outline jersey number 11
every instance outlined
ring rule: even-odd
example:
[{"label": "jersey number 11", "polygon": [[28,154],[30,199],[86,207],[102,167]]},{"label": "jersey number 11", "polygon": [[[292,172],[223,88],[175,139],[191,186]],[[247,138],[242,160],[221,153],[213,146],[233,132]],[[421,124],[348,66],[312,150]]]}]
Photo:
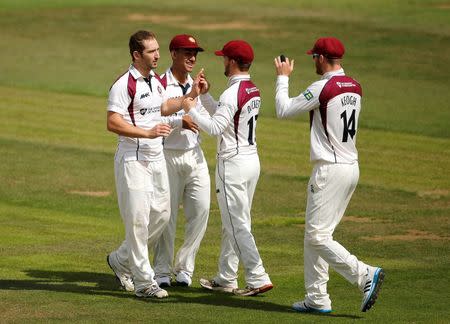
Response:
[{"label": "jersey number 11", "polygon": [[247,124],[248,124],[249,128],[248,139],[249,145],[254,145],[255,133],[256,122],[258,118],[258,115],[255,115],[250,118]]}]

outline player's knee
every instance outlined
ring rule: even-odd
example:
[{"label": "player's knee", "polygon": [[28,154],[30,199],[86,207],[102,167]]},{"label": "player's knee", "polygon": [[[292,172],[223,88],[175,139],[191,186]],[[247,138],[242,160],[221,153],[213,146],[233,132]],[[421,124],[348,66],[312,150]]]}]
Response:
[{"label": "player's knee", "polygon": [[305,234],[304,240],[304,244],[306,245],[315,246],[321,246],[325,245],[328,241],[332,239],[331,236],[327,235],[324,235],[313,233],[309,234]]}]

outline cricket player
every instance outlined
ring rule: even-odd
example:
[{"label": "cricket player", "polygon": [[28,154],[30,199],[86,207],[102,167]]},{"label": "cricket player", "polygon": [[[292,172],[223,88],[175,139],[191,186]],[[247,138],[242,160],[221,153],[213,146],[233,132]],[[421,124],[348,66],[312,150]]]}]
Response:
[{"label": "cricket player", "polygon": [[[234,293],[241,296],[250,296],[263,293],[273,288],[271,281],[263,266],[254,238],[251,232],[251,208],[253,196],[260,173],[260,165],[256,143],[256,126],[261,102],[259,89],[252,82],[248,72],[254,57],[253,49],[247,42],[240,40],[233,40],[224,45],[223,49],[215,52],[216,55],[224,57],[225,74],[228,78],[228,87],[223,93],[217,103],[207,91],[209,86],[205,78],[201,78],[199,83],[202,95],[200,97],[204,106],[212,116],[204,117],[194,108],[196,104],[195,100],[187,99],[183,101],[183,108],[199,126],[203,130],[209,134],[217,136],[216,190],[222,221],[222,237],[221,252],[219,260],[219,271],[214,279],[201,279],[200,284],[207,289]],[[243,263],[245,271],[246,289],[238,289],[237,276],[239,260]]]},{"label": "cricket player", "polygon": [[[200,145],[200,137],[198,132],[194,132],[179,127],[174,129],[164,141],[164,151],[169,177],[171,201],[171,212],[169,224],[164,231],[156,245],[154,261],[155,269],[155,278],[160,287],[170,286],[172,271],[176,276],[176,285],[191,286],[196,256],[207,226],[210,204],[210,180],[208,166]],[[190,75],[196,63],[198,52],[204,51],[192,35],[181,34],[174,36],[169,45],[172,61],[171,67],[161,76],[162,82],[166,89],[166,95],[170,98],[179,98],[186,94],[194,82]],[[174,260],[174,248],[177,218],[180,201],[182,203],[186,220],[184,243],[178,251]],[[200,100],[197,100],[196,110],[209,117],[208,112],[203,107]],[[191,119],[182,110],[176,113],[178,117],[182,117],[184,121]]]},{"label": "cricket player", "polygon": [[[154,34],[147,31],[138,31],[130,37],[129,46],[132,63],[127,72],[120,76],[110,89],[108,102],[107,129],[119,135],[119,141],[115,157],[115,176],[119,207],[126,233],[125,240],[119,248],[108,255],[107,261],[121,285],[126,291],[134,291],[137,297],[149,297],[164,298],[168,296],[167,292],[159,287],[154,278],[154,273],[149,261],[148,246],[153,247],[168,223],[170,215],[170,196],[167,172],[163,152],[162,139],[170,134],[171,128],[169,124],[161,122],[161,115],[170,115],[180,109],[183,98],[165,100],[165,92],[158,75],[154,73],[159,57],[159,46]],[[189,95],[195,97],[199,94],[195,91],[198,87],[193,87]]]},{"label": "cricket player", "polygon": [[306,211],[304,245],[304,270],[306,294],[305,299],[293,304],[293,309],[300,312],[311,312],[328,313],[332,311],[331,301],[327,292],[328,272],[329,265],[350,282],[358,286],[363,295],[361,311],[365,312],[371,308],[375,302],[384,278],[383,269],[365,264],[352,255],[341,245],[333,239],[333,233],[342,218],[357,184],[359,176],[358,155],[356,147],[356,139],[358,127],[358,120],[361,108],[362,91],[359,83],[344,73],[341,63],[345,50],[343,45],[336,37],[319,38],[312,49],[306,52],[313,57],[317,74],[322,76],[320,80],[313,83],[297,97],[290,98],[288,93],[289,77],[293,70],[295,60],[282,62],[279,56],[274,61],[277,75],[276,90],[276,111],[278,118],[285,118],[309,111],[311,130],[311,149],[310,158],[314,166],[307,188],[308,197]]}]

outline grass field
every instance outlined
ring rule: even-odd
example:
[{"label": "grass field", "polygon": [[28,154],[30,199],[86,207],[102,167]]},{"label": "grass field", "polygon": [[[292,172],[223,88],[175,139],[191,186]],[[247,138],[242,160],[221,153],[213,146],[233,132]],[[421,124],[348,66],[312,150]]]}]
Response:
[{"label": "grass field", "polygon": [[[157,4],[151,1],[75,0],[1,0],[0,5],[0,262],[0,322],[224,322],[260,322],[264,323],[369,321],[382,323],[405,322],[449,323],[450,211],[450,83],[448,76],[450,61],[450,3],[443,1],[359,1],[355,0],[331,1],[257,0],[245,5],[240,1],[169,1]],[[105,129],[106,98],[110,84],[129,64],[127,42],[130,34],[141,27],[155,31],[159,40],[162,56],[158,73],[169,65],[168,43],[174,34],[187,32],[196,35],[207,51],[199,55],[198,67],[205,67],[215,96],[219,95],[226,85],[221,59],[212,54],[231,38],[243,38],[254,45],[256,56],[251,75],[262,91],[263,103],[262,116],[258,121],[258,142],[262,168],[253,208],[253,230],[264,264],[276,288],[256,298],[242,298],[203,291],[197,281],[202,276],[212,276],[216,273],[220,241],[220,215],[214,195],[207,231],[198,254],[193,286],[189,288],[170,288],[170,298],[163,301],[143,301],[117,289],[114,279],[104,260],[107,253],[117,247],[124,235],[116,201],[113,174],[113,157],[117,138]],[[359,312],[360,292],[333,271],[329,285],[334,311],[330,316],[301,315],[290,310],[291,303],[303,298],[303,229],[307,182],[311,168],[309,161],[309,126],[307,116],[281,121],[274,118],[274,76],[273,57],[282,53],[297,60],[290,87],[292,97],[316,79],[310,57],[303,54],[319,36],[332,34],[342,39],[347,49],[344,69],[363,84],[364,101],[358,140],[361,174],[359,184],[335,238],[365,262],[384,266],[387,276],[377,304],[367,313]],[[203,135],[203,145],[212,175],[215,165],[215,139]],[[183,233],[183,217],[179,219],[176,245],[180,246]]]}]

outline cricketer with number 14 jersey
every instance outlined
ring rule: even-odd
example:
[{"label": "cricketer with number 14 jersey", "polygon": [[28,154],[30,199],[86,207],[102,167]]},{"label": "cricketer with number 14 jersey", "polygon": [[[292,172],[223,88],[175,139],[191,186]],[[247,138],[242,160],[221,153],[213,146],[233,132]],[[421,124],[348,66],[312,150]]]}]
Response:
[{"label": "cricketer with number 14 jersey", "polygon": [[276,90],[276,108],[278,117],[283,118],[309,111],[310,115],[311,137],[311,149],[310,158],[312,162],[347,163],[352,163],[358,160],[358,153],[356,147],[356,137],[358,126],[358,119],[361,108],[362,89],[359,83],[345,74],[343,68],[335,71],[325,73],[320,80],[313,83],[303,93],[296,97],[289,99],[288,90],[288,77],[280,75],[277,79]]}]

